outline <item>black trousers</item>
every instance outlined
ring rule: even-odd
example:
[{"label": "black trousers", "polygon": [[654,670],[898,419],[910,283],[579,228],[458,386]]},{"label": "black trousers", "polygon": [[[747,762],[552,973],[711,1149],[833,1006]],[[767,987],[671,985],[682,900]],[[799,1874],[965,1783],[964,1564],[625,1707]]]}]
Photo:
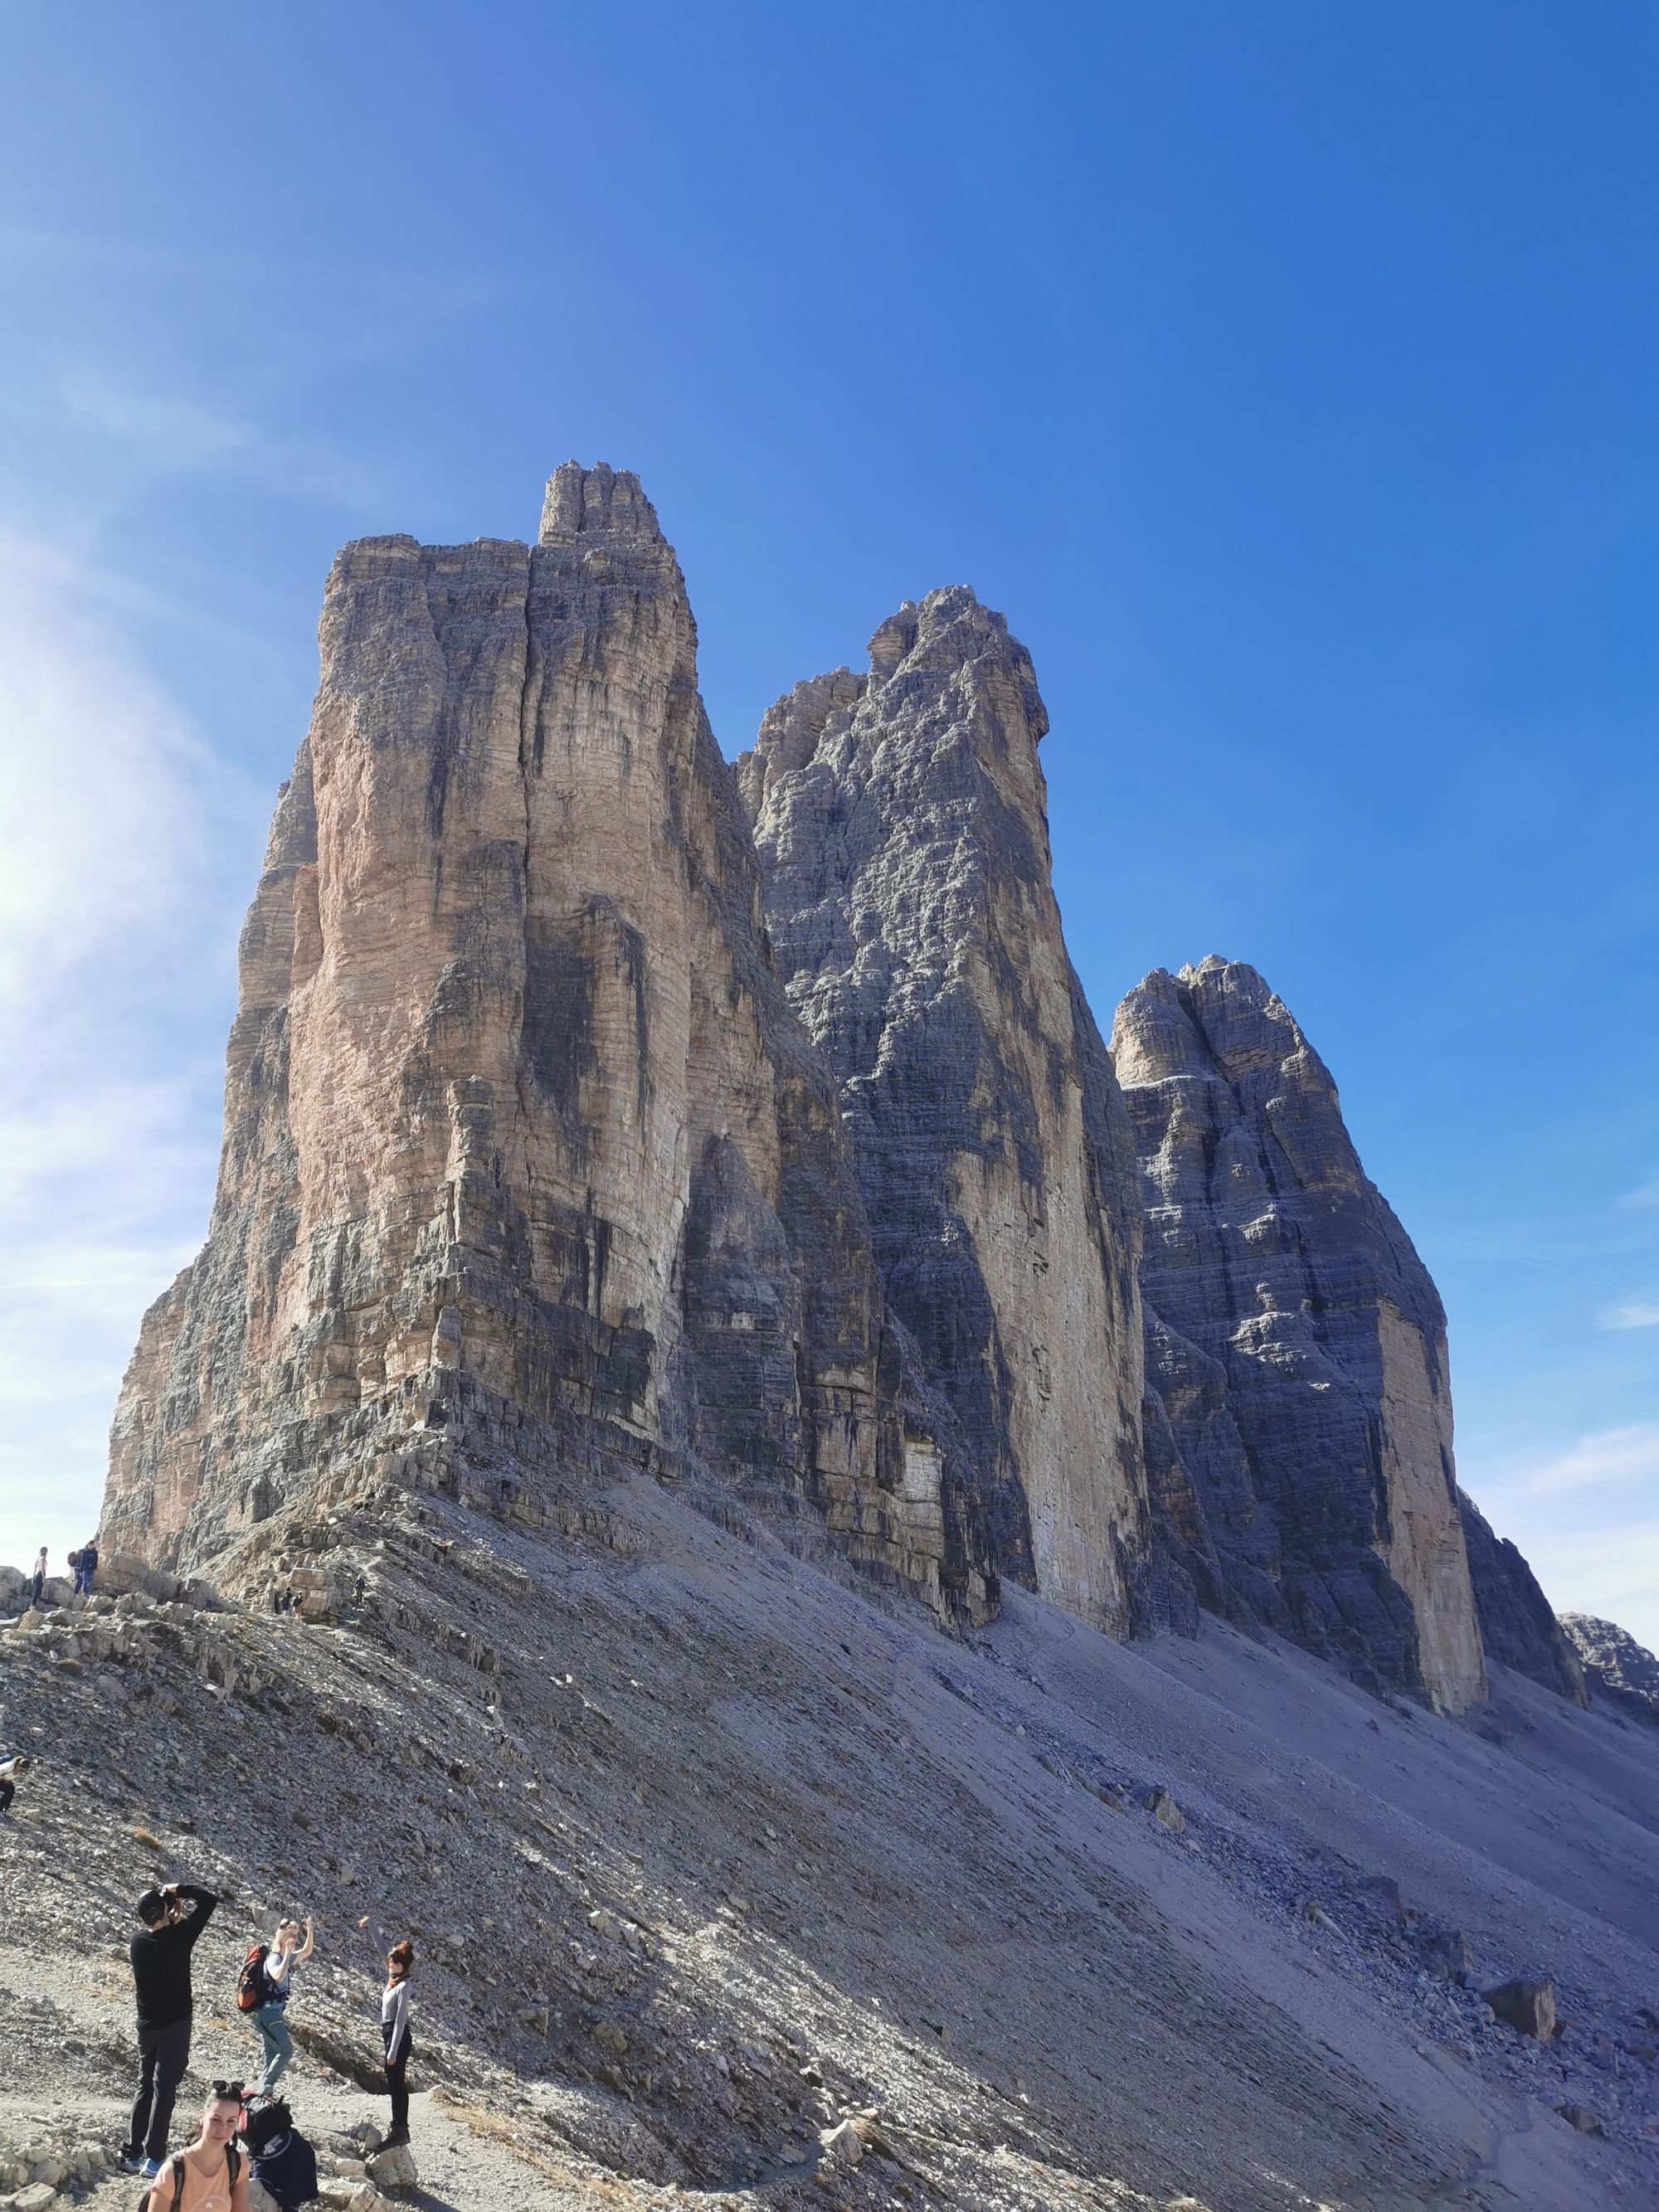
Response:
[{"label": "black trousers", "polygon": [[160,2027],[139,2028],[138,2038],[142,2078],[133,2108],[129,2148],[158,2162],[165,2158],[177,2091],[188,2063],[192,2020],[188,2016]]},{"label": "black trousers", "polygon": [[15,1796],[15,1785],[9,1778],[0,1778],[0,1814],[9,1810]]},{"label": "black trousers", "polygon": [[392,2130],[408,2132],[409,2094],[406,2081],[409,2051],[408,2047],[396,2061],[386,2061],[386,2068],[392,2108]]}]

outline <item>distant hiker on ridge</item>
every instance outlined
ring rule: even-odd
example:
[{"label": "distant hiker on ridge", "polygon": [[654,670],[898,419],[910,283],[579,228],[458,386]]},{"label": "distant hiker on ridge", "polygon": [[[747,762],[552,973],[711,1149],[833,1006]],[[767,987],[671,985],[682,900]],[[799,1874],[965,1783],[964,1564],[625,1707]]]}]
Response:
[{"label": "distant hiker on ridge", "polygon": [[92,1595],[99,1560],[97,1540],[95,1536],[82,1547],[75,1562],[76,1594]]},{"label": "distant hiker on ridge", "polygon": [[176,2094],[188,2061],[192,2021],[191,1951],[221,1899],[200,1885],[177,1883],[144,1892],[136,1907],[143,1929],[130,1941],[129,1954],[135,1981],[141,2080],[134,2106],[128,2145],[120,2160],[125,2168],[155,2178],[165,2153]]},{"label": "distant hiker on ridge", "polygon": [[46,1547],[42,1547],[38,1554],[31,1577],[32,1605],[38,1609],[42,1604],[44,1587],[46,1577],[48,1553]]},{"label": "distant hiker on ridge", "polygon": [[301,1923],[289,1916],[281,1920],[262,1960],[256,1951],[243,1970],[245,1981],[251,1971],[258,1976],[258,2001],[251,2015],[262,2045],[264,2063],[257,2094],[270,2096],[293,2058],[293,2042],[284,2018],[291,1991],[290,1977],[293,1966],[308,1960],[314,1952],[314,1925],[308,1915],[304,1923],[304,1943],[301,1946]]},{"label": "distant hiker on ridge", "polygon": [[392,2128],[386,2140],[388,2146],[409,2143],[409,2094],[406,2080],[407,2063],[412,2051],[409,1978],[416,1961],[413,1946],[406,1938],[392,1945],[386,1956],[387,1982],[382,1996],[381,2017],[386,2069],[392,2106]]},{"label": "distant hiker on ridge", "polygon": [[241,2150],[234,2138],[241,2113],[241,2085],[216,2080],[210,2083],[202,2110],[200,2130],[194,2143],[172,2155],[160,2168],[147,2199],[146,2212],[248,2212],[249,2191]]}]

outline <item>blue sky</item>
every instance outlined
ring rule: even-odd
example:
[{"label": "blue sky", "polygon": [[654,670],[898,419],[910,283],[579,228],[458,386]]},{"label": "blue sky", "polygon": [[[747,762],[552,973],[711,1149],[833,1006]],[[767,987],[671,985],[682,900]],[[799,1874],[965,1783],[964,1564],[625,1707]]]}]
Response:
[{"label": "blue sky", "polygon": [[210,1193],[234,945],[272,796],[307,720],[321,578],[343,538],[400,528],[434,540],[532,532],[544,474],[567,454],[639,469],[689,574],[711,714],[729,752],[793,679],[848,659],[901,598],[963,580],[1005,611],[1033,653],[1054,724],[1044,749],[1068,937],[1102,1022],[1142,972],[1219,951],[1261,968],[1334,1067],[1362,1155],[1419,1243],[1449,1305],[1463,1477],[1563,1604],[1607,1612],[1659,1642],[1659,1024],[1656,1024],[1655,649],[1659,17],[1635,4],[1227,4],[450,7],[374,0],[259,10],[82,2],[73,10],[0,9],[0,1558],[78,1540],[93,1521],[112,1397],[143,1306],[199,1241]]}]

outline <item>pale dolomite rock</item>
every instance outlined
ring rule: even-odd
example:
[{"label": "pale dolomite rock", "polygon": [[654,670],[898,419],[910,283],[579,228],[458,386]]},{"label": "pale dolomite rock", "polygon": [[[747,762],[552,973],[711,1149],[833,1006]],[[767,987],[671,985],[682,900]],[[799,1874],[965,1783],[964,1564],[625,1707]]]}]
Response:
[{"label": "pale dolomite rock", "polygon": [[1122,1634],[1148,1559],[1150,1514],[1141,1443],[1142,1347],[1135,1269],[1140,1234],[1133,1151],[1109,1063],[1066,954],[1051,882],[1044,782],[1036,747],[1048,726],[1029,657],[999,616],[959,586],[907,604],[874,633],[866,675],[842,669],[800,684],[771,708],[736,770],[761,859],[770,939],[793,1005],[836,1074],[887,1298],[919,1346],[928,1379],[951,1410],[993,1528],[997,1563],[1080,1618]]},{"label": "pale dolomite rock", "polygon": [[1189,1481],[1190,1550],[1219,1582],[1224,1608],[1275,1626],[1369,1681],[1421,1691],[1439,1708],[1456,1712],[1486,1694],[1482,1652],[1455,1491],[1443,1313],[1426,1270],[1352,1150],[1330,1076],[1285,1008],[1252,969],[1212,957],[1174,975],[1154,970],[1120,1006],[1111,1042],[1140,1158],[1148,1218],[1142,1279],[1149,1316],[1149,1376],[1164,1402],[1173,1446]]},{"label": "pale dolomite rock", "polygon": [[106,1540],[172,1567],[202,1559],[286,1504],[329,1502],[383,1480],[453,1490],[492,1509],[542,1517],[568,1486],[640,1466],[793,1516],[814,1508],[856,1559],[948,1613],[982,1619],[994,1601],[975,1499],[933,1419],[914,1352],[884,1306],[832,1083],[799,1031],[767,961],[754,853],[696,690],[694,625],[678,564],[635,479],[569,463],[550,480],[537,546],[488,538],[450,548],[384,537],[348,546],[331,571],[321,624],[322,672],[311,731],[283,795],[240,951],[240,1001],[228,1048],[224,1154],[207,1246],[146,1318],[112,1429]]}]

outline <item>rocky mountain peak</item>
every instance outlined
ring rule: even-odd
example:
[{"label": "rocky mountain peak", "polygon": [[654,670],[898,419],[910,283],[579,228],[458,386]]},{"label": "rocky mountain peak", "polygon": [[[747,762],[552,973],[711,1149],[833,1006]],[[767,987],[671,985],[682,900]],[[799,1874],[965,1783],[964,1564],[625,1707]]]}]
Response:
[{"label": "rocky mountain peak", "polygon": [[1329,1073],[1284,1004],[1254,969],[1212,955],[1174,975],[1155,970],[1119,1006],[1111,1042],[1139,1154],[1148,1215],[1141,1282],[1148,1316],[1148,1373],[1170,1423],[1172,1449],[1193,1478],[1188,1535],[1242,1613],[1282,1628],[1369,1680],[1418,1689],[1453,1711],[1485,1695],[1481,1647],[1455,1492],[1443,1313],[1427,1271],[1354,1152]]},{"label": "rocky mountain peak", "polygon": [[567,461],[550,478],[538,542],[429,546],[395,535],[348,545],[328,578],[314,721],[281,798],[241,951],[220,1184],[204,1251],[148,1316],[113,1426],[107,1526],[128,1548],[188,1568],[279,1510],[399,1484],[528,1517],[568,1511],[583,1488],[643,1466],[729,1513],[749,1510],[922,1597],[945,1620],[986,1618],[1007,1574],[1112,1633],[1206,1606],[1286,1631],[1359,1676],[1456,1710],[1483,1693],[1479,1616],[1495,1655],[1580,1698],[1579,1663],[1522,1560],[1455,1498],[1443,1314],[1427,1271],[1353,1151],[1329,1071],[1259,971],[1218,955],[1148,975],[1119,1008],[1109,1055],[1067,955],[1053,889],[1041,741],[1049,725],[1030,657],[1001,615],[958,584],[906,601],[874,629],[864,671],[841,666],[793,686],[728,772],[697,694],[696,627],[676,557],[633,474]]},{"label": "rocky mountain peak", "polygon": [[988,1553],[906,1337],[883,1302],[831,1079],[803,1038],[766,956],[754,853],[696,690],[696,635],[678,565],[634,477],[568,463],[553,476],[539,544],[423,547],[404,538],[349,547],[331,571],[321,629],[322,682],[242,943],[242,1001],[232,1043],[221,1181],[207,1247],[146,1318],[113,1428],[106,1528],[134,1550],[173,1565],[206,1559],[276,1511],[394,1486],[434,1491],[538,1525],[599,1483],[647,1467],[732,1512],[751,1509],[924,1598],[943,1618],[981,1618],[995,1601]]},{"label": "rocky mountain peak", "polygon": [[762,868],[769,939],[792,1004],[836,1079],[886,1295],[918,1348],[933,1395],[953,1412],[1000,1565],[1085,1618],[1121,1632],[1147,1558],[1147,1503],[1139,1436],[1140,1350],[1134,1266],[1140,1231],[1126,1127],[1109,1064],[1066,955],[1050,877],[1046,798],[1036,746],[1048,725],[1030,658],[1001,617],[961,586],[908,602],[874,632],[867,674],[839,670],[797,687],[769,711],[737,772]]},{"label": "rocky mountain peak", "polygon": [[617,471],[603,462],[589,468],[573,459],[562,464],[548,479],[538,541],[544,546],[616,542],[665,545],[654,508],[632,471]]},{"label": "rocky mountain peak", "polygon": [[1559,1615],[1559,1626],[1570,1642],[1595,1694],[1627,1715],[1650,1724],[1659,1724],[1659,1658],[1620,1626],[1600,1617],[1570,1611]]}]

